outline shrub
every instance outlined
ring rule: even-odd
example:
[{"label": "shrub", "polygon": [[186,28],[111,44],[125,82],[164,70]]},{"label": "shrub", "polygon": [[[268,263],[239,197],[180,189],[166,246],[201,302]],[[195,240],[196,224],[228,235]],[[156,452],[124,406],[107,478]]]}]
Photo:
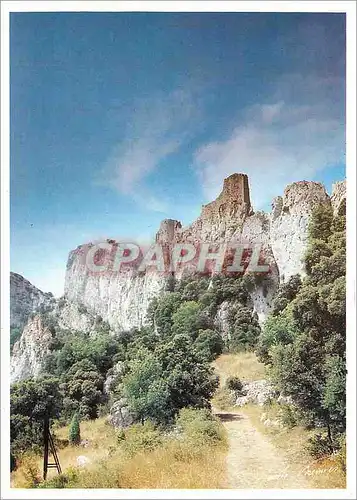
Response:
[{"label": "shrub", "polygon": [[80,433],[80,425],[79,416],[76,412],[73,416],[71,424],[69,430],[69,441],[71,445],[79,445],[81,440]]},{"label": "shrub", "polygon": [[229,336],[228,347],[231,352],[238,352],[253,348],[256,346],[261,331],[258,320],[257,314],[252,312],[250,308],[236,301],[229,310]]},{"label": "shrub", "polygon": [[280,408],[279,414],[279,418],[283,425],[289,428],[292,428],[298,425],[300,419],[296,408],[293,406],[289,404],[282,404]]},{"label": "shrub", "polygon": [[136,350],[136,358],[132,357],[128,364],[128,374],[123,378],[122,390],[123,396],[127,398],[129,408],[134,415],[136,420],[141,422],[148,420],[160,424],[172,423],[175,416],[181,408],[186,407],[204,408],[209,406],[209,402],[218,384],[218,377],[214,375],[213,369],[206,360],[201,359],[192,346],[192,339],[187,335],[175,335],[171,340],[160,342],[156,347],[154,353],[150,352],[147,348]]},{"label": "shrub", "polygon": [[230,392],[226,387],[220,387],[216,392],[213,399],[213,403],[216,408],[223,410],[227,410],[233,406],[234,406],[235,400],[236,399],[233,394],[231,390]]},{"label": "shrub", "polygon": [[243,388],[243,384],[241,380],[238,377],[234,376],[230,376],[232,377],[228,377],[225,384],[228,390],[234,391],[237,392],[241,392]]},{"label": "shrub", "polygon": [[212,361],[222,353],[224,347],[224,343],[221,335],[216,331],[209,329],[204,330],[200,329],[198,335],[194,343],[194,347],[197,352],[202,358],[207,360]]},{"label": "shrub", "polygon": [[71,487],[77,481],[78,477],[78,471],[74,468],[69,468],[65,472],[45,481],[39,485],[39,488],[50,489],[54,488],[57,489],[61,489]]},{"label": "shrub", "polygon": [[161,432],[156,428],[152,422],[147,421],[143,424],[134,424],[125,431],[125,438],[121,440],[123,448],[128,455],[132,456],[141,451],[151,451],[162,445],[163,439]]},{"label": "shrub", "polygon": [[330,440],[326,434],[319,433],[312,437],[308,439],[307,449],[310,454],[316,459],[324,457],[330,455],[333,451]]},{"label": "shrub", "polygon": [[25,481],[24,488],[36,488],[41,481],[40,471],[37,465],[34,457],[30,454],[25,454],[21,461],[21,467],[22,471]]},{"label": "shrub", "polygon": [[223,441],[225,437],[223,427],[217,418],[207,409],[182,408],[180,411],[176,419],[176,426],[188,440],[198,445],[213,445]]},{"label": "shrub", "polygon": [[123,429],[119,429],[117,433],[117,440],[118,444],[120,444],[124,441],[126,437],[125,435],[125,431]]}]

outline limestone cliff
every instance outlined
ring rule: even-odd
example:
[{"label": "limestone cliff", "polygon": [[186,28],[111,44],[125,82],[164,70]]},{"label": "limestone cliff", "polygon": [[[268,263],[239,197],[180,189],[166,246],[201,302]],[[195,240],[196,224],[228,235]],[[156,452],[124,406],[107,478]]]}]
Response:
[{"label": "limestone cliff", "polygon": [[335,215],[338,214],[345,214],[346,212],[346,181],[344,180],[345,181],[340,181],[334,184],[331,197],[331,201],[333,209]]},{"label": "limestone cliff", "polygon": [[[54,334],[64,330],[68,330],[74,333],[78,331],[87,333],[89,336],[95,334],[98,329],[104,326],[103,321],[101,317],[89,311],[86,307],[79,303],[70,302],[65,297],[58,299],[51,298],[50,302],[41,302],[39,307],[32,309],[26,324],[24,327],[20,338],[14,345],[10,362],[10,380],[12,383],[17,381],[39,376],[43,367],[43,362],[50,349],[51,342]],[[32,284],[18,274],[16,280],[26,284],[26,288],[31,290],[36,289]],[[15,303],[20,307],[22,294],[16,298]],[[28,307],[28,302],[25,302],[23,306]],[[21,318],[26,318],[23,312]]]},{"label": "limestone cliff", "polygon": [[124,272],[91,273],[85,265],[85,256],[89,246],[85,245],[79,247],[70,254],[65,283],[65,296],[71,302],[81,302],[90,310],[100,315],[114,328],[127,330],[134,326],[140,327],[144,321],[146,311],[151,299],[163,290],[165,282],[162,276],[158,276],[153,273],[138,274],[133,269],[129,269]]},{"label": "limestone cliff", "polygon": [[10,272],[10,325],[13,327],[23,327],[27,322],[31,314],[32,314],[40,310],[44,310],[53,307],[55,300],[52,294],[43,292],[32,284],[22,276],[16,273]]},{"label": "limestone cliff", "polygon": [[42,368],[44,359],[49,351],[49,345],[52,338],[52,333],[44,323],[40,316],[36,316],[30,320],[24,329],[20,339],[15,343],[11,359],[10,370],[10,378],[11,382],[15,382],[24,379],[38,376]]},{"label": "limestone cliff", "polygon": [[[114,329],[130,329],[144,324],[148,306],[152,298],[162,292],[166,285],[166,277],[154,271],[139,272],[136,268],[128,267],[120,271],[90,272],[85,263],[85,257],[94,244],[90,243],[80,246],[71,252],[68,259],[65,285],[65,297],[54,299],[51,294],[43,293],[20,275],[11,272],[11,325],[24,327],[21,338],[14,345],[11,363],[11,382],[39,375],[43,366],[43,361],[50,348],[53,333],[48,326],[48,319],[59,330],[83,331],[93,336],[105,319]],[[196,246],[203,242],[215,243],[226,242],[258,243],[262,245],[265,260],[270,266],[269,278],[258,285],[251,292],[251,305],[262,322],[269,311],[278,283],[297,273],[304,274],[302,261],[306,247],[308,223],[314,206],[321,203],[331,204],[335,213],[341,213],[346,207],[346,182],[336,182],[330,199],[321,183],[301,181],[287,186],[282,196],[274,199],[271,213],[254,212],[251,205],[247,175],[235,174],[225,179],[222,192],[216,200],[202,207],[201,216],[186,228],[178,221],[167,219],[162,222],[156,236],[156,241],[170,249],[174,243],[190,242]],[[223,335],[227,334],[230,305],[228,301],[220,305],[215,323]],[[192,272],[195,268],[188,265],[184,270]],[[180,279],[181,272],[177,271],[176,278]]]},{"label": "limestone cliff", "polygon": [[[217,243],[232,241],[261,244],[266,260],[270,265],[270,274],[269,287],[257,287],[251,294],[254,308],[262,322],[269,310],[278,283],[297,273],[304,274],[303,258],[306,247],[308,225],[312,209],[319,203],[331,204],[331,200],[322,184],[304,181],[291,184],[285,190],[283,196],[274,199],[271,213],[254,212],[251,205],[248,178],[245,174],[234,174],[224,180],[223,190],[216,200],[202,207],[201,215],[189,227],[183,227],[179,221],[167,219],[162,222],[155,240],[170,247],[175,242],[189,242],[196,245],[202,242]],[[115,328],[126,329],[144,324],[148,305],[153,297],[161,292],[165,286],[165,278],[153,272],[140,273],[130,268],[120,272],[108,271],[101,273],[94,273],[88,270],[85,263],[86,254],[93,245],[89,243],[81,246],[71,252],[68,260],[65,284],[65,295],[69,301],[84,303],[91,311],[99,314]],[[342,188],[339,184],[332,198],[333,207],[341,206],[345,197]],[[180,273],[175,276],[180,279]]]},{"label": "limestone cliff", "polygon": [[303,263],[302,261],[305,253],[308,233],[308,225],[312,209],[319,204],[330,204],[330,199],[321,183],[301,181],[290,185],[285,189],[283,197],[278,197],[273,201],[272,212],[270,218],[270,241],[273,254],[279,270],[280,281],[284,281],[294,274],[304,274]]}]

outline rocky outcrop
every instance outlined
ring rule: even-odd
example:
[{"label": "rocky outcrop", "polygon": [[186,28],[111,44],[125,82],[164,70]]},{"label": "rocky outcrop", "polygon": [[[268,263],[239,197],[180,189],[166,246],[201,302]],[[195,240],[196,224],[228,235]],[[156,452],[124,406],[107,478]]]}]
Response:
[{"label": "rocky outcrop", "polygon": [[272,400],[276,395],[276,393],[271,384],[266,380],[258,380],[256,381],[243,383],[243,387],[238,396],[236,397],[235,406],[243,406],[250,403],[255,404],[262,406]]},{"label": "rocky outcrop", "polygon": [[117,384],[119,380],[123,377],[125,371],[125,367],[124,362],[120,361],[119,360],[108,372],[106,378],[103,385],[103,392],[107,395],[108,395],[112,392],[112,388],[114,384]]},{"label": "rocky outcrop", "polygon": [[101,327],[103,321],[101,317],[91,311],[85,306],[80,303],[68,301],[64,296],[56,301],[54,308],[48,315],[49,317],[53,319],[57,327],[57,329],[64,330],[78,331],[91,334]]},{"label": "rocky outcrop", "polygon": [[55,299],[51,293],[44,293],[19,274],[11,272],[10,275],[10,323],[11,327],[18,327],[22,328],[27,322],[31,314],[38,312],[40,310],[48,310],[52,308],[55,302]]},{"label": "rocky outcrop", "polygon": [[[73,303],[63,297],[59,299],[53,299],[46,307],[46,311],[37,314],[33,313],[24,328],[20,338],[14,345],[11,358],[10,371],[10,380],[12,383],[29,378],[35,378],[39,376],[43,368],[45,358],[50,353],[50,346],[54,333],[63,330],[68,330],[74,333],[78,331],[86,333],[90,336],[95,335],[98,330],[108,327],[98,315],[92,313],[84,306],[78,303]],[[44,308],[39,307],[38,310],[44,310]]]},{"label": "rocky outcrop", "polygon": [[331,201],[333,209],[334,215],[340,214],[341,215],[346,213],[346,180],[340,181],[334,184],[332,190]]},{"label": "rocky outcrop", "polygon": [[76,249],[70,258],[73,264],[69,265],[66,275],[65,290],[66,298],[70,301],[84,303],[88,309],[102,316],[115,329],[127,330],[134,326],[139,327],[143,325],[147,308],[152,298],[158,295],[164,289],[165,283],[162,277],[149,272],[139,276],[133,268],[121,273],[114,272],[100,273],[95,274],[89,271],[85,263],[85,257],[87,248],[82,246]]},{"label": "rocky outcrop", "polygon": [[215,319],[215,326],[220,333],[223,339],[225,340],[229,338],[230,326],[230,301],[224,301],[219,307]]},{"label": "rocky outcrop", "polygon": [[[224,180],[223,190],[216,200],[202,207],[201,215],[189,227],[183,227],[179,221],[168,219],[163,221],[156,236],[156,242],[162,244],[168,252],[174,243],[192,243],[197,249],[202,242],[211,243],[234,242],[261,245],[265,260],[270,266],[268,283],[255,287],[251,294],[253,307],[262,323],[270,309],[275,291],[279,283],[287,280],[291,275],[304,273],[303,258],[305,252],[308,234],[308,225],[312,210],[318,203],[328,204],[332,203],[321,183],[303,181],[290,184],[285,190],[283,196],[274,199],[271,213],[254,212],[250,200],[248,177],[244,174],[234,174]],[[165,289],[165,278],[162,274],[149,271],[141,273],[131,267],[120,271],[91,272],[86,265],[86,255],[93,245],[90,243],[79,247],[69,254],[65,284],[65,295],[71,301],[83,303],[92,311],[100,315],[116,329],[128,329],[142,326],[145,322],[147,308],[152,298]],[[339,186],[333,198],[334,206],[341,205],[338,193],[343,190]],[[185,267],[185,272],[193,272],[195,268],[195,260]],[[182,272],[176,270],[175,277],[180,279]]]},{"label": "rocky outcrop", "polygon": [[49,348],[52,338],[52,334],[50,330],[44,323],[40,315],[30,319],[27,325],[26,325],[20,338],[14,345],[10,366],[10,381],[14,382],[28,378],[37,377],[40,373],[43,367],[43,363],[46,356],[49,352]]},{"label": "rocky outcrop", "polygon": [[121,398],[121,399],[115,402],[112,406],[110,410],[110,414],[108,418],[108,422],[112,425],[117,428],[125,429],[134,423],[134,418],[128,407],[127,402],[125,398]]},{"label": "rocky outcrop", "polygon": [[303,259],[307,244],[309,219],[313,208],[319,204],[330,204],[330,199],[321,183],[303,181],[290,184],[285,190],[282,198],[278,197],[273,202],[270,220],[270,241],[271,247],[279,272],[280,281],[285,281],[291,276],[297,274],[304,274]]},{"label": "rocky outcrop", "polygon": [[[334,185],[331,199],[320,183],[302,181],[288,185],[282,196],[274,199],[271,213],[254,212],[251,204],[247,175],[235,174],[225,179],[221,194],[213,202],[203,206],[200,217],[188,227],[183,227],[179,221],[166,219],[162,222],[156,236],[156,242],[161,244],[169,253],[174,243],[192,243],[196,249],[203,242],[213,243],[234,242],[261,245],[265,262],[269,264],[269,274],[251,289],[251,307],[257,314],[262,323],[270,309],[278,284],[293,275],[304,273],[303,258],[307,242],[309,220],[314,207],[319,204],[331,204],[335,214],[345,212],[346,200],[346,182],[339,182]],[[118,272],[110,269],[102,272],[92,272],[86,264],[86,257],[94,244],[89,243],[80,246],[71,252],[68,259],[65,286],[65,297],[55,300],[51,294],[42,292],[21,276],[12,272],[10,277],[11,311],[11,325],[25,328],[20,340],[15,344],[11,364],[11,381],[18,380],[39,374],[51,340],[51,333],[39,316],[32,317],[39,312],[51,318],[58,329],[85,332],[92,336],[107,320],[113,330],[127,330],[133,327],[140,327],[145,324],[147,308],[152,298],[163,292],[167,285],[167,275],[152,270],[140,271],[135,267],[125,266]],[[225,302],[219,308],[216,318],[216,326],[223,336],[229,335],[229,303]],[[194,272],[195,260],[184,268],[184,272]],[[98,257],[104,261],[114,256],[104,254]],[[183,271],[177,270],[174,276],[179,280]],[[113,240],[107,240],[115,248],[119,245]],[[108,378],[108,391],[111,382]]]}]

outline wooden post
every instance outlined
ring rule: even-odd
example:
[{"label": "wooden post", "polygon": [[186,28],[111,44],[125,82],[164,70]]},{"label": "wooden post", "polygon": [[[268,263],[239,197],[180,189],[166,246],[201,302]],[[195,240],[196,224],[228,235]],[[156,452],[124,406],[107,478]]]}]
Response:
[{"label": "wooden post", "polygon": [[[55,447],[53,439],[50,432],[50,421],[47,413],[44,419],[44,430],[43,435],[44,445],[43,468],[43,479],[46,480],[47,474],[49,468],[56,468],[58,473],[61,474],[62,472],[58,456]],[[54,463],[49,463],[49,451],[51,451],[54,459]]]},{"label": "wooden post", "polygon": [[44,419],[44,430],[43,434],[44,446],[43,467],[43,479],[46,480],[48,468],[49,443],[49,417],[47,412]]}]

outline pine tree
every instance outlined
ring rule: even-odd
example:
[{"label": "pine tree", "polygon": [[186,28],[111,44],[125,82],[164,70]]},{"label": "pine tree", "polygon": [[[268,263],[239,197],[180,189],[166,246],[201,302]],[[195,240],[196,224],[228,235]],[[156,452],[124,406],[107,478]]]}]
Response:
[{"label": "pine tree", "polygon": [[78,413],[74,413],[70,426],[69,431],[69,441],[71,445],[79,445],[79,444],[81,440],[80,433],[80,422]]}]

